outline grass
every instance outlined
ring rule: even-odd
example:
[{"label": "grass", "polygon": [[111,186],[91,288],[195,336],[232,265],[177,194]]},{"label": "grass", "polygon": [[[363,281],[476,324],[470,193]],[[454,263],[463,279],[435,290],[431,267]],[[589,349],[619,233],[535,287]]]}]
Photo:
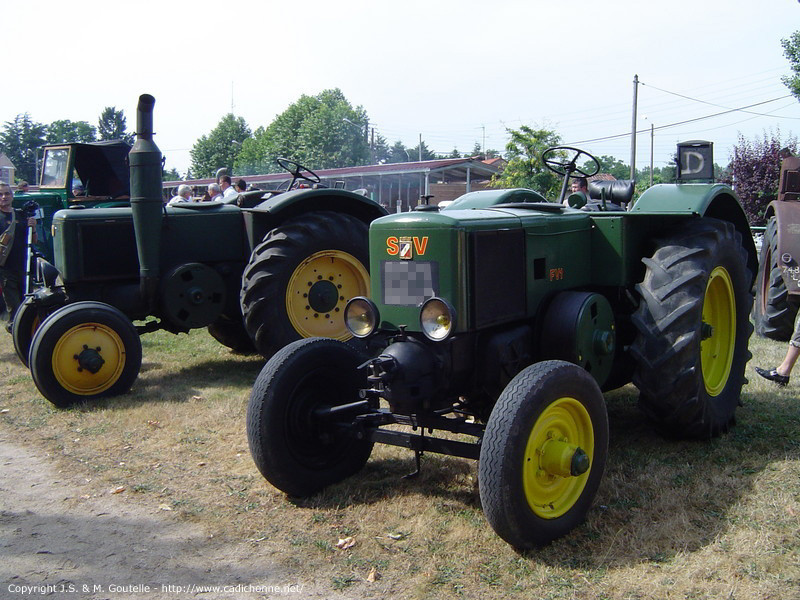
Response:
[{"label": "grass", "polygon": [[[636,409],[636,390],[629,386],[606,396],[612,429],[607,472],[586,522],[565,538],[522,557],[496,537],[481,515],[475,462],[426,454],[421,475],[412,481],[401,477],[414,469],[411,452],[378,445],[364,471],[308,500],[293,503],[263,480],[250,459],[245,432],[245,409],[251,385],[262,366],[262,359],[232,354],[200,330],[187,335],[149,334],[143,338],[144,360],[141,376],[129,394],[67,410],[57,410],[39,395],[25,368],[16,359],[9,335],[0,336],[0,380],[5,382],[0,407],[0,425],[21,443],[45,450],[59,469],[81,476],[85,484],[73,503],[123,487],[122,497],[173,517],[199,523],[217,538],[251,544],[254,552],[294,570],[297,579],[355,597],[611,599],[619,600],[800,598],[800,376],[783,390],[754,376],[752,365],[777,365],[786,348],[782,343],[752,338],[752,360],[735,427],[726,435],[709,442],[674,441],[659,437]],[[352,536],[357,543],[348,550],[336,549],[337,541]]]}]

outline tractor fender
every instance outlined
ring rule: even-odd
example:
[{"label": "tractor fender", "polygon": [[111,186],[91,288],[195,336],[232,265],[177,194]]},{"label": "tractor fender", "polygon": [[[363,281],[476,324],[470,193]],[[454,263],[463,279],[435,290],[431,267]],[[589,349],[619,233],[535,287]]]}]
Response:
[{"label": "tractor fender", "polygon": [[781,268],[782,277],[788,293],[792,296],[800,296],[800,202],[784,201],[774,201],[769,204],[765,213],[765,221],[775,216],[777,228],[776,257],[777,263]]},{"label": "tractor fender", "polygon": [[731,222],[742,236],[742,243],[748,255],[748,267],[754,281],[758,270],[758,257],[748,221],[740,201],[733,189],[723,184],[660,184],[648,188],[636,202],[630,212],[643,212],[653,214],[664,213],[673,214],[692,214],[703,217],[708,217]]},{"label": "tractor fender", "polygon": [[252,208],[244,209],[244,220],[250,247],[254,248],[265,236],[268,232],[285,221],[305,213],[319,211],[331,211],[350,215],[368,224],[377,218],[388,214],[387,210],[376,202],[366,197],[346,190],[325,188],[327,189],[300,189],[282,193],[268,199]]}]

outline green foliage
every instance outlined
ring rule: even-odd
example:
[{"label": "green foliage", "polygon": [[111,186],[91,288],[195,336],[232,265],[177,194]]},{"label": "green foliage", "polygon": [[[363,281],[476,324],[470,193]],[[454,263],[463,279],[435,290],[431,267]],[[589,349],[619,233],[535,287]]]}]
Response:
[{"label": "green foliage", "polygon": [[[242,117],[235,117],[232,113],[228,113],[208,135],[201,136],[194,145],[190,152],[191,158],[191,172],[195,178],[212,177],[218,168],[226,167],[231,173],[240,153],[244,151],[248,143],[252,141],[250,128]],[[237,172],[242,173],[241,169]]]},{"label": "green foliage", "polygon": [[95,127],[84,121],[57,120],[47,125],[46,136],[46,144],[73,143],[86,143],[95,141],[97,132]]},{"label": "green foliage", "polygon": [[762,138],[747,139],[740,134],[737,144],[733,148],[733,158],[729,166],[725,182],[731,184],[741,200],[749,221],[751,225],[764,225],[764,213],[768,204],[777,198],[781,160],[778,152],[786,146],[795,155],[798,147],[797,138],[791,137],[782,142],[779,132],[769,134],[764,133]]},{"label": "green foliage", "polygon": [[398,140],[389,148],[387,162],[391,164],[398,163],[408,162],[412,161],[410,153],[403,143]]},{"label": "green foliage", "polygon": [[424,141],[422,141],[413,148],[407,150],[411,161],[422,161],[433,160],[437,158],[437,155],[428,148]]},{"label": "green foliage", "polygon": [[234,165],[236,172],[246,174],[274,172],[278,169],[274,162],[277,157],[284,157],[299,162],[312,169],[321,169],[354,166],[367,164],[371,158],[367,135],[368,119],[366,111],[360,106],[354,108],[338,88],[324,91],[315,96],[303,95],[278,116],[265,128],[258,128],[252,138],[245,141]]},{"label": "green foliage", "polygon": [[[600,164],[599,173],[608,174],[612,175],[617,179],[630,179],[630,166],[621,160],[609,155],[595,156]],[[594,163],[590,161],[586,161],[582,168],[589,173],[594,167]],[[649,166],[648,168],[648,178],[649,176]]]},{"label": "green foliage", "polygon": [[524,125],[517,129],[508,129],[511,138],[506,147],[506,158],[508,162],[502,173],[493,176],[491,186],[501,188],[510,188],[521,187],[533,189],[548,198],[555,199],[560,191],[561,181],[557,175],[546,168],[541,159],[541,153],[549,147],[558,145],[562,139],[557,133],[548,129],[535,129]]},{"label": "green foliage", "polygon": [[36,155],[38,148],[45,143],[46,126],[31,119],[28,113],[17,115],[13,121],[6,122],[0,135],[0,151],[4,152],[16,169],[15,174],[18,179],[22,179],[32,182],[36,181]]},{"label": "green foliage", "polygon": [[782,79],[784,84],[788,87],[793,95],[800,101],[800,30],[793,33],[789,38],[782,39],[781,42],[785,56],[788,60],[794,74],[790,77],[787,76]]},{"label": "green foliage", "polygon": [[169,169],[162,169],[162,177],[163,181],[175,181],[183,179],[179,173],[174,167]]},{"label": "green foliage", "polygon": [[104,108],[99,119],[97,131],[98,139],[102,141],[111,140],[122,140],[133,145],[135,135],[127,132],[126,118],[123,110],[116,110],[114,106]]}]

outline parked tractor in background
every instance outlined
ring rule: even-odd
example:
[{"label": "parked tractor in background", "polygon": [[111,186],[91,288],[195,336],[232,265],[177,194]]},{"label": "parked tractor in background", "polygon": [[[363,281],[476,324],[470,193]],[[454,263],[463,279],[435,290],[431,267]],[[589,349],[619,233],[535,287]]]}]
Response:
[{"label": "parked tractor in background", "polygon": [[765,213],[766,226],[761,250],[756,288],[756,297],[753,314],[757,334],[779,341],[788,341],[793,332],[795,319],[800,305],[800,232],[800,158],[791,156],[783,159],[780,173],[778,198],[769,204]]},{"label": "parked tractor in background", "polygon": [[[246,192],[223,202],[187,203],[167,208],[162,201],[161,153],[153,140],[152,113],[155,99],[143,94],[139,100],[136,141],[130,153],[130,207],[59,210],[53,217],[54,265],[40,258],[38,271],[44,284],[25,299],[14,321],[12,333],[17,354],[29,366],[39,391],[56,406],[65,407],[81,400],[121,393],[129,389],[139,373],[141,361],[140,334],[160,329],[178,333],[205,326],[219,342],[236,350],[257,350],[267,358],[291,341],[310,336],[324,336],[342,340],[351,338],[342,321],[347,299],[368,293],[367,244],[368,223],[387,212],[373,201],[349,191],[319,187],[319,177],[301,165],[285,159],[279,161],[293,176],[287,192]],[[294,189],[300,179],[313,183],[313,187]]]},{"label": "parked tractor in background", "polygon": [[[568,207],[526,189],[480,191],[466,194],[442,210],[432,209],[377,219],[370,226],[371,295],[350,299],[344,312],[348,329],[372,349],[368,354],[340,341],[316,338],[294,342],[276,354],[263,368],[252,390],[247,412],[247,437],[256,466],[272,485],[292,496],[309,496],[361,470],[376,442],[413,449],[418,471],[422,454],[428,451],[479,460],[478,474],[481,504],[491,526],[506,542],[524,551],[566,534],[584,519],[598,488],[606,462],[609,433],[606,406],[601,392],[633,382],[639,390],[639,405],[660,430],[682,437],[707,438],[724,432],[732,425],[750,355],[752,284],[758,260],[746,217],[734,191],[723,184],[654,185],[628,210],[608,210],[629,203],[632,186],[600,184],[601,197],[580,210],[570,207],[586,203],[586,198],[568,198]],[[591,156],[575,148],[552,148],[542,159],[567,180]]]},{"label": "parked tractor in background", "polygon": [[39,206],[37,234],[38,240],[37,249],[48,262],[54,261],[51,229],[53,216],[59,210],[69,208],[107,207],[128,205],[130,196],[130,182],[127,158],[132,146],[124,142],[118,140],[90,143],[75,143],[44,146],[38,191],[15,194],[14,207],[21,208],[32,200]]}]

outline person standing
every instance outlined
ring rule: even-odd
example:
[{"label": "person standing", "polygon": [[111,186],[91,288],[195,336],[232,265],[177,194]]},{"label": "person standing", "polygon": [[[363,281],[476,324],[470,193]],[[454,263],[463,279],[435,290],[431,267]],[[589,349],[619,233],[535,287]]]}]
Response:
[{"label": "person standing", "polygon": [[36,243],[36,221],[35,217],[26,218],[23,210],[12,208],[13,192],[8,184],[0,183],[0,286],[8,314],[8,322],[6,326],[9,331],[14,316],[23,299],[27,252],[28,228],[32,229],[32,242]]},{"label": "person standing", "polygon": [[237,191],[232,185],[230,176],[226,175],[220,176],[220,188],[222,192],[222,199],[226,200],[232,196],[236,195]]}]

